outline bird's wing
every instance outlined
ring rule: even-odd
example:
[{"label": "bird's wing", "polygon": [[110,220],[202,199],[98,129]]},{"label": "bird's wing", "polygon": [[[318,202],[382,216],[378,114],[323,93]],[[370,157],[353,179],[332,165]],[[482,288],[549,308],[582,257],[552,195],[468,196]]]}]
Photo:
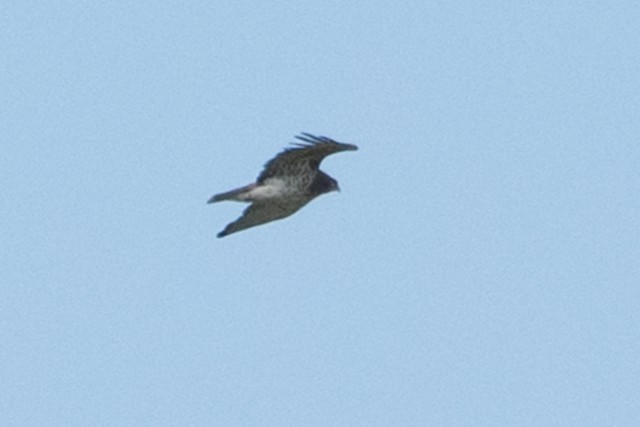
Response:
[{"label": "bird's wing", "polygon": [[272,200],[255,202],[244,210],[243,214],[235,221],[227,225],[224,230],[218,233],[217,237],[223,237],[230,234],[252,227],[273,221],[284,218],[294,213],[305,205],[311,199],[303,198],[298,199],[291,199],[279,201]]},{"label": "bird's wing", "polygon": [[276,176],[291,175],[296,175],[317,170],[322,160],[327,156],[338,152],[359,149],[355,145],[338,142],[323,136],[316,136],[306,133],[301,133],[303,134],[295,137],[303,143],[293,143],[294,147],[288,148],[266,163],[263,170],[257,179],[258,183],[262,183],[265,179]]}]

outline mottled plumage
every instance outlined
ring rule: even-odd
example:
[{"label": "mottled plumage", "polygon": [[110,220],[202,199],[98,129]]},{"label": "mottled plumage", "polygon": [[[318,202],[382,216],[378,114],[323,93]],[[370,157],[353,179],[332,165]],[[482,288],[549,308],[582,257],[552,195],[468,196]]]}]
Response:
[{"label": "mottled plumage", "polygon": [[293,147],[288,148],[266,163],[255,183],[223,193],[215,195],[209,199],[208,203],[229,200],[252,203],[235,222],[231,223],[216,236],[223,237],[229,234],[289,216],[297,211],[317,196],[339,189],[337,181],[319,169],[319,165],[326,156],[342,151],[357,150],[357,146],[338,142],[323,136],[318,137],[303,132],[301,136],[295,137],[303,143],[293,143]]}]

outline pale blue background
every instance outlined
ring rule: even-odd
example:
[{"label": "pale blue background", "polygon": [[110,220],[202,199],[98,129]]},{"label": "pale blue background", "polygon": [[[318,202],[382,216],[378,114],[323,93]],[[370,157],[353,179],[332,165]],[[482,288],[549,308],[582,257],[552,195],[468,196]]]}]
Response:
[{"label": "pale blue background", "polygon": [[[5,0],[0,7],[0,203],[0,425],[6,426],[640,426],[640,3],[636,1],[284,1],[100,2]],[[360,145],[360,150],[329,157],[322,168],[340,181],[343,192],[323,196],[291,218],[217,240],[214,235],[243,210],[242,204],[205,205],[212,194],[252,182],[264,164],[302,130]]]}]

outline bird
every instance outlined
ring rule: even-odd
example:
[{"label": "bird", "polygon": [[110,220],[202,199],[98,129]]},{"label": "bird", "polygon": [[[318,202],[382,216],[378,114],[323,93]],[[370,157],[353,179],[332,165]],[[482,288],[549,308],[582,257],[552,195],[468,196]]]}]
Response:
[{"label": "bird", "polygon": [[295,142],[267,162],[254,183],[212,196],[207,203],[214,203],[227,200],[251,203],[237,220],[228,224],[216,237],[220,238],[253,227],[290,216],[318,196],[335,191],[340,191],[337,181],[318,168],[325,157],[338,152],[359,150],[357,146],[353,144],[338,142],[330,138],[303,132],[294,138],[302,142]]}]

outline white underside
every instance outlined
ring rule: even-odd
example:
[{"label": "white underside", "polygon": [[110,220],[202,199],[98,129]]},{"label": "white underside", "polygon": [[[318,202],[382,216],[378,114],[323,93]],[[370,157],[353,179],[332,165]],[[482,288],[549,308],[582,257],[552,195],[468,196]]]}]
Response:
[{"label": "white underside", "polygon": [[281,198],[286,196],[286,192],[282,190],[287,187],[282,179],[272,178],[265,181],[265,183],[254,188],[248,191],[242,195],[242,198],[249,201],[255,201],[266,200],[276,198]]},{"label": "white underside", "polygon": [[249,191],[244,195],[247,200],[265,200],[280,197],[284,196],[283,195],[282,189],[271,185],[263,185],[255,188]]}]

